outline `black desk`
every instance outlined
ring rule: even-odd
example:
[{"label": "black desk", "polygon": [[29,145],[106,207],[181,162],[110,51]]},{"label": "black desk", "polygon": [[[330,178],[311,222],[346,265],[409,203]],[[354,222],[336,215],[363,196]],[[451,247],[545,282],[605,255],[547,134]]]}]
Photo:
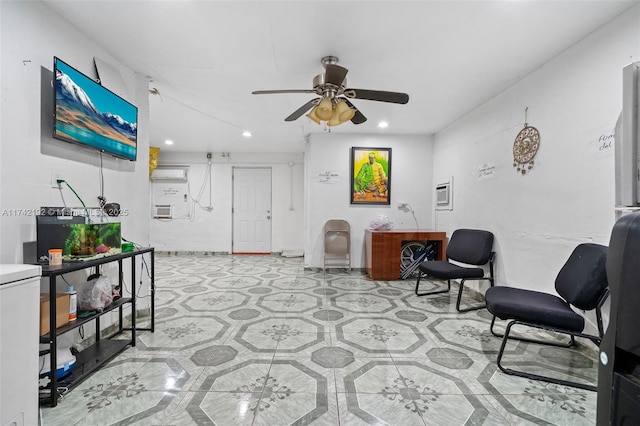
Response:
[{"label": "black desk", "polygon": [[[154,269],[155,257],[155,251],[153,247],[136,249],[130,252],[115,254],[92,260],[68,262],[58,265],[39,264],[42,268],[42,277],[49,277],[50,310],[49,315],[50,332],[40,337],[40,342],[49,345],[49,351],[41,351],[41,355],[48,352],[50,356],[50,405],[56,407],[59,393],[57,389],[59,385],[70,389],[85,379],[93,372],[125,349],[129,345],[136,346],[136,331],[149,331],[154,332],[155,324],[155,273]],[[102,311],[88,317],[78,319],[63,326],[56,328],[56,305],[55,298],[57,277],[67,273],[95,267],[97,272],[99,266],[108,263],[117,262],[119,271],[119,285],[122,290],[123,278],[123,262],[126,258],[131,260],[131,298],[120,297]],[[96,343],[76,354],[76,363],[71,374],[58,381],[56,376],[57,364],[57,336],[74,329],[95,319],[96,334]],[[136,328],[136,278],[135,257],[150,253],[150,268],[151,322],[149,328]],[[115,310],[119,309],[119,325],[118,330],[112,337],[121,333],[126,330],[131,332],[131,340],[100,340],[100,317],[106,313]],[[130,328],[123,327],[123,306],[131,304],[132,315]]]}]

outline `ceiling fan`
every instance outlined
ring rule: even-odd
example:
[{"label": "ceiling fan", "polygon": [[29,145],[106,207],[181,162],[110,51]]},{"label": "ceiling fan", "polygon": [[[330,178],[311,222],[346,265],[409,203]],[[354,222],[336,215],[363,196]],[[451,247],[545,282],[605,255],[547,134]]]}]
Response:
[{"label": "ceiling fan", "polygon": [[252,94],[314,93],[321,97],[312,99],[303,105],[286,118],[285,121],[294,121],[310,110],[306,116],[318,124],[322,121],[326,121],[328,126],[335,126],[350,121],[355,124],[362,124],[368,119],[350,102],[349,98],[401,104],[406,104],[410,97],[405,93],[373,90],[349,88],[346,87],[346,76],[348,69],[338,65],[338,58],[333,56],[322,57],[321,62],[325,68],[325,72],[314,77],[313,82],[313,89],[263,90],[253,91]]}]

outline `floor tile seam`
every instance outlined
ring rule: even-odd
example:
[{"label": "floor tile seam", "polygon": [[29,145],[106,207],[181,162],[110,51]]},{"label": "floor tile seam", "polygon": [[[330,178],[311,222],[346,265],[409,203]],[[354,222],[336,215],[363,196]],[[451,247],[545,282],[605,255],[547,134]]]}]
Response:
[{"label": "floor tile seam", "polygon": [[[179,392],[181,393],[186,392],[190,393],[199,394],[233,394],[233,395],[237,394],[237,390],[228,389],[230,390],[184,390]],[[337,392],[329,389],[325,392],[316,392],[306,391],[308,392],[290,390],[289,393],[303,395],[308,395],[325,394],[329,395]]]},{"label": "floor tile seam", "polygon": [[520,392],[501,392],[497,393],[493,392],[488,393],[487,395],[514,396],[530,397],[535,396],[557,396],[566,397],[567,395],[576,396],[586,396],[595,395],[597,392],[586,391],[576,388],[569,388],[573,390],[569,393],[565,392],[551,392],[547,391],[543,392],[526,392],[528,393]]},{"label": "floor tile seam", "polygon": [[[298,391],[294,389],[288,388],[287,393],[305,396],[306,395],[315,395],[319,394],[324,395],[328,395],[336,393],[335,386],[331,390],[329,386],[326,389],[316,390]],[[236,395],[238,393],[238,389],[219,389],[217,390],[197,390],[195,391],[185,390],[185,392],[189,392],[211,394],[215,394],[219,395],[230,394]],[[261,388],[261,392],[269,386]],[[332,382],[326,381],[328,385]]]},{"label": "floor tile seam", "polygon": [[[263,386],[261,390],[260,395],[257,399],[256,402],[256,406],[253,412],[251,425],[254,425],[257,419],[259,412],[260,403],[262,400],[267,386]],[[272,357],[266,374],[265,377],[270,377],[270,375],[273,364],[275,357],[275,352],[276,354],[275,350]],[[279,343],[279,341],[276,345],[276,350]]]},{"label": "floor tile seam", "polygon": [[486,395],[485,397],[491,406],[501,418],[505,419],[506,423],[509,425],[517,426],[511,420],[510,422],[508,417],[506,417],[504,413],[514,415],[510,411],[499,402],[497,396],[502,396],[502,394],[494,394],[490,395]]},{"label": "floor tile seam", "polygon": [[510,425],[517,426],[509,421],[502,413],[503,408],[495,398],[495,394],[480,394],[476,395],[483,398],[492,410],[493,415],[497,416],[504,421],[506,425]]},{"label": "floor tile seam", "polygon": [[531,365],[543,367],[546,367],[550,370],[560,374],[567,373],[567,374],[574,373],[583,373],[592,372],[597,374],[598,370],[598,363],[594,361],[593,365],[588,367],[572,367],[566,364],[558,363],[552,363],[554,368],[549,368],[551,363],[550,361],[546,360],[542,357],[531,353],[531,356],[525,356],[525,354],[520,354],[518,360],[513,360],[505,359],[501,360],[501,364],[506,367],[530,366]]},{"label": "floor tile seam", "polygon": [[[422,392],[423,395],[442,396],[480,396],[484,397],[497,395],[493,393],[469,392],[444,392],[432,391],[430,392]],[[380,395],[384,393],[380,391],[373,392],[371,391],[359,391],[353,392],[351,391],[341,390],[336,393],[343,394],[349,394],[376,395]],[[521,396],[530,396],[545,395],[543,394],[516,394],[512,395],[508,394],[500,394],[498,395]]]},{"label": "floor tile seam", "polygon": [[[454,394],[491,394],[491,392],[485,392],[481,382],[478,381],[472,374],[468,374],[465,370],[448,368],[433,362],[429,363],[423,363],[425,367],[429,367],[429,370],[424,373],[427,374],[431,374],[439,376],[448,381],[450,381],[449,377],[445,377],[442,375],[450,376],[464,384],[468,391],[458,388],[461,391]],[[404,367],[413,366],[413,361],[408,365],[402,362],[407,360],[396,360],[392,358],[393,363],[399,371]],[[479,392],[475,389],[483,389]]]},{"label": "floor tile seam", "polygon": [[[472,395],[478,395],[485,396],[489,395],[490,396],[496,394],[486,393],[481,393],[465,392],[467,393],[459,392],[439,392],[435,391],[433,392],[425,392],[426,394],[433,395],[451,396]],[[378,395],[382,393],[381,391],[365,391],[355,390],[357,391],[338,390],[337,393],[342,394],[357,394],[374,395]]]}]

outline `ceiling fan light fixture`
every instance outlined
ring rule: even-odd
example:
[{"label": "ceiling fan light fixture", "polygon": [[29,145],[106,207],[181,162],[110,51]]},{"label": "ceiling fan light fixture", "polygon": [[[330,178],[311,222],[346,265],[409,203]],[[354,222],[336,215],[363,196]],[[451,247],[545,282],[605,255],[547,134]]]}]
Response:
[{"label": "ceiling fan light fixture", "polygon": [[[339,59],[334,56],[324,56],[321,61],[325,69],[323,73],[316,75],[313,79],[313,89],[297,89],[263,90],[253,91],[252,94],[314,93],[319,97],[309,101],[286,117],[284,121],[289,122],[296,120],[305,114],[310,119],[318,124],[322,121],[328,122],[332,125],[342,124],[350,120],[355,126],[363,123],[368,120],[362,113],[360,109],[351,104],[348,98],[399,104],[406,104],[409,100],[409,95],[405,93],[365,89],[348,88],[346,77],[348,69],[337,64]],[[333,118],[333,111],[338,108],[338,124]],[[313,110],[308,112],[314,106]]]},{"label": "ceiling fan light fixture", "polygon": [[337,102],[334,110],[339,120],[340,124],[344,123],[352,119],[355,115],[355,111],[348,106],[345,101],[341,100]]},{"label": "ceiling fan light fixture", "polygon": [[315,109],[315,113],[317,117],[321,120],[325,121],[329,121],[331,119],[333,112],[333,107],[331,99],[327,98],[323,98],[319,104]]},{"label": "ceiling fan light fixture", "polygon": [[327,125],[330,127],[338,126],[338,125],[342,124],[342,121],[340,121],[339,114],[337,110],[337,109],[334,108],[331,118],[327,121]]},{"label": "ceiling fan light fixture", "polygon": [[314,122],[319,125],[321,124],[321,120],[317,117],[316,113],[317,107],[315,107],[305,116],[307,117]]}]

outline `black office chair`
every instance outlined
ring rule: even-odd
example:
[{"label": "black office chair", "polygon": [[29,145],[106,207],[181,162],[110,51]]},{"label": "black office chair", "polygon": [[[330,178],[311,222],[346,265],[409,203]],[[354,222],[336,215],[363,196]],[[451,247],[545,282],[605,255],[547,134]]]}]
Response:
[{"label": "black office chair", "polygon": [[[568,348],[575,345],[575,336],[586,338],[599,345],[604,334],[601,312],[601,308],[609,293],[606,272],[607,247],[597,244],[585,243],[577,246],[558,274],[555,283],[555,289],[560,296],[529,290],[501,286],[488,289],[485,296],[488,311],[494,315],[491,325],[491,331],[494,335],[504,338],[497,358],[497,364],[501,371],[507,374],[583,389],[595,391],[595,386],[525,372],[504,367],[501,363],[507,340],[520,340],[535,343]],[[517,324],[540,329],[547,330],[571,336],[568,343],[550,341],[536,340],[523,337],[510,336],[511,328]],[[585,321],[583,316],[573,311],[570,304],[583,311],[595,310],[599,335],[595,336],[583,333]],[[494,331],[496,317],[505,320],[511,320],[506,327],[503,336]]]},{"label": "black office chair", "polygon": [[[484,305],[461,309],[460,306],[465,280],[488,280],[492,288],[494,284],[494,270],[495,252],[492,251],[494,236],[490,231],[468,229],[458,229],[452,234],[446,250],[447,261],[425,261],[418,266],[419,272],[416,284],[415,291],[417,296],[429,295],[450,292],[452,279],[461,279],[457,299],[456,308],[460,313],[484,308]],[[447,289],[419,293],[420,282],[423,277],[447,280]],[[485,277],[485,270],[479,266],[489,265],[489,275]],[[450,260],[468,265],[473,266],[461,266],[450,262]]]}]

